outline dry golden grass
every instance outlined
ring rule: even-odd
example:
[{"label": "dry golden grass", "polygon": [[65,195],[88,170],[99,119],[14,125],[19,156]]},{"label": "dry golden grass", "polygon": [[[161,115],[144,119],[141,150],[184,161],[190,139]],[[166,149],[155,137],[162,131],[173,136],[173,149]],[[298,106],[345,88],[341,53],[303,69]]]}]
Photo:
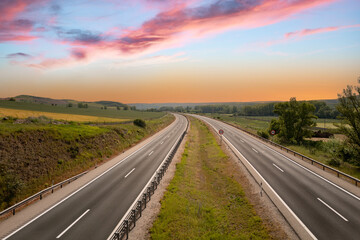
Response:
[{"label": "dry golden grass", "polygon": [[129,121],[129,119],[122,119],[114,118],[100,117],[92,116],[80,115],[70,114],[54,113],[35,111],[23,110],[0,108],[0,117],[9,116],[20,118],[35,117],[44,116],[52,119],[61,120],[71,121],[82,122],[118,122]]}]

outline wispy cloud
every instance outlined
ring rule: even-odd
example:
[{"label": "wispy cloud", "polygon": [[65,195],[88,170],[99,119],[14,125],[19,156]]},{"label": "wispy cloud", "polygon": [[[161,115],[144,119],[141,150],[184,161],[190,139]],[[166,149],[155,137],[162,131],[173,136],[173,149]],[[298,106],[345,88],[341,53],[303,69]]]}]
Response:
[{"label": "wispy cloud", "polygon": [[149,57],[139,58],[141,59],[127,60],[122,62],[116,63],[117,68],[118,67],[130,67],[145,66],[149,65],[166,64],[171,63],[180,62],[188,60],[188,58],[186,57],[184,52],[180,52],[175,54],[166,56],[167,55],[158,55]]},{"label": "wispy cloud", "polygon": [[283,37],[287,39],[292,38],[300,38],[309,35],[324,33],[328,32],[337,31],[342,29],[351,28],[356,28],[360,27],[360,24],[354,24],[356,25],[337,26],[333,26],[320,28],[310,29],[305,29],[298,31],[286,33]]},{"label": "wispy cloud", "polygon": [[[354,28],[360,28],[360,24],[353,24],[355,25],[334,26],[318,28],[310,29],[305,29],[292,32],[285,33],[282,38],[264,42],[258,42],[252,43],[241,48],[240,51],[242,52],[257,51],[261,51],[267,54],[269,52],[267,51],[263,51],[262,49],[271,47],[272,46],[276,45],[283,44],[293,41],[298,41],[307,36],[312,35],[325,33],[329,32],[338,31],[343,29]],[[286,55],[286,53],[282,53],[281,55]]]},{"label": "wispy cloud", "polygon": [[32,56],[28,54],[22,52],[19,52],[15,53],[9,54],[5,57],[8,58],[12,59],[15,58],[31,58]]}]

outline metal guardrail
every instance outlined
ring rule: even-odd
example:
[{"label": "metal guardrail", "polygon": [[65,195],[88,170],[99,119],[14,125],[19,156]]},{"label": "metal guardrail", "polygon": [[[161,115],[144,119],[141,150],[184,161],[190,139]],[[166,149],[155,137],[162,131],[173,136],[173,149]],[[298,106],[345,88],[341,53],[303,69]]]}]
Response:
[{"label": "metal guardrail", "polygon": [[328,166],[311,158],[310,158],[290,149],[283,146],[274,142],[257,135],[246,130],[236,125],[222,121],[220,122],[222,122],[236,128],[249,134],[261,140],[279,148],[282,150],[286,151],[287,153],[291,153],[295,156],[301,158],[301,159],[309,162],[313,165],[318,167],[325,171],[330,172],[334,174],[339,178],[343,179],[354,184],[356,185],[354,186],[360,187],[360,180],[356,178],[342,172],[338,170]]},{"label": "metal guardrail", "polygon": [[119,240],[128,239],[129,233],[136,225],[136,221],[142,216],[142,212],[146,207],[147,203],[151,200],[151,196],[153,195],[164,175],[173,158],[183,139],[186,134],[188,128],[188,124],[186,129],[183,133],[167,158],[163,164],[160,169],[154,177],[149,183],[138,199],[135,201],[137,202],[126,217],[124,221],[118,227],[113,235],[110,239],[113,240]]},{"label": "metal guardrail", "polygon": [[67,183],[69,183],[77,179],[87,173],[89,172],[87,171],[85,171],[73,177],[72,177],[45,189],[33,195],[18,203],[17,203],[10,207],[0,212],[0,217],[8,213],[12,212],[13,215],[15,215],[16,211],[16,209],[28,204],[38,198],[38,199],[42,200],[44,194],[45,194],[51,191],[52,194],[54,190],[55,189],[59,187],[62,188],[63,185]]}]

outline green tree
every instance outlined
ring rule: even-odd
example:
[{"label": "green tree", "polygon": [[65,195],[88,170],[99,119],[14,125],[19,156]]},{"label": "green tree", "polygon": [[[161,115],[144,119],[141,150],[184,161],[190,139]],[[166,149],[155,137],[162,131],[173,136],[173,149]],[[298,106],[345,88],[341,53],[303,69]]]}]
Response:
[{"label": "green tree", "polygon": [[[315,110],[315,106],[307,102],[299,102],[294,98],[290,98],[290,101],[276,104],[274,108],[274,113],[279,114],[278,122],[280,129],[278,137],[284,142],[291,143],[299,143],[303,141],[305,137],[311,136],[311,132],[308,128],[316,125],[316,121],[312,120],[318,118],[313,114]],[[275,122],[272,122],[273,126],[277,126]]]},{"label": "green tree", "polygon": [[338,95],[339,104],[337,106],[337,110],[341,113],[343,118],[347,124],[339,127],[342,131],[348,138],[345,144],[347,144],[351,146],[354,154],[352,154],[353,156],[346,157],[352,159],[344,159],[345,161],[349,161],[357,165],[360,165],[360,87],[352,86],[347,86],[347,88],[343,90],[343,93]]}]

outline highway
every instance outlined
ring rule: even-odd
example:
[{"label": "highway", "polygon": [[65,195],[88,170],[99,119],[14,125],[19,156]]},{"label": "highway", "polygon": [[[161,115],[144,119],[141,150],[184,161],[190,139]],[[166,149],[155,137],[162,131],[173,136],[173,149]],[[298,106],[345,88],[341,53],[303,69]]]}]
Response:
[{"label": "highway", "polygon": [[218,133],[219,128],[224,130],[223,137],[228,140],[259,173],[265,179],[288,206],[297,216],[312,234],[314,239],[322,239],[326,240],[333,239],[360,239],[360,198],[329,181],[314,173],[310,170],[283,155],[280,151],[272,149],[263,143],[238,129],[216,120],[201,116],[192,115],[210,124]]},{"label": "highway", "polygon": [[188,120],[184,117],[176,114],[176,119],[170,126],[163,130],[153,140],[118,163],[111,168],[41,214],[3,239],[17,239],[21,240],[26,239],[92,239],[96,240],[103,239],[107,239],[149,180],[186,128]]}]

